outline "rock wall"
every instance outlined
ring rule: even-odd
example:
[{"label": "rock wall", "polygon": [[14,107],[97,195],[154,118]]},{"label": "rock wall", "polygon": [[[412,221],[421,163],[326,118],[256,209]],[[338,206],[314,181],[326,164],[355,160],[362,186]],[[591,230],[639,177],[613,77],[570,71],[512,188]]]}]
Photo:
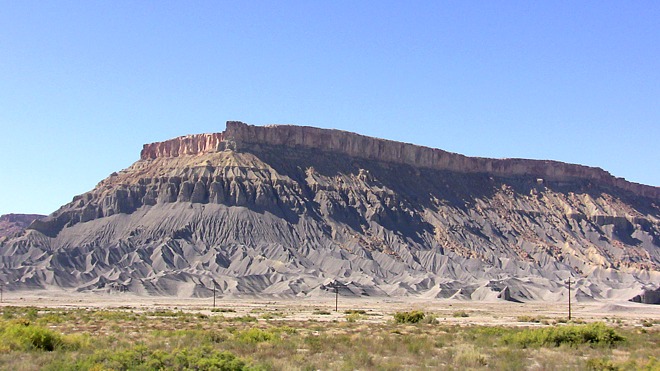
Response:
[{"label": "rock wall", "polygon": [[310,148],[328,152],[337,152],[354,157],[440,170],[446,170],[467,173],[485,173],[503,177],[524,176],[532,176],[551,181],[562,181],[585,180],[631,192],[637,195],[660,199],[660,188],[626,181],[622,178],[618,178],[599,168],[546,160],[508,159],[498,159],[470,157],[437,149],[370,137],[343,131],[310,127],[289,125],[254,126],[235,121],[228,121],[224,133],[191,135],[177,138],[163,142],[144,145],[141,156],[143,160],[161,157],[173,157],[181,155],[192,155],[224,149],[226,144],[237,150],[246,150],[261,145]]},{"label": "rock wall", "polygon": [[153,159],[161,157],[175,157],[183,155],[194,155],[211,152],[219,150],[224,139],[224,133],[213,133],[211,134],[198,134],[179,137],[162,142],[158,142],[144,145],[141,154],[141,160]]}]

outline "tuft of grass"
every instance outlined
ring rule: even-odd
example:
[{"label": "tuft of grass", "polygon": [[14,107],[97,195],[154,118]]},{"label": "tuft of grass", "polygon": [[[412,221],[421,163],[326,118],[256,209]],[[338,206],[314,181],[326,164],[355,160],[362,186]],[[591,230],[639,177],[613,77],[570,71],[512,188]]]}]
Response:
[{"label": "tuft of grass", "polygon": [[326,343],[327,343],[327,339],[323,336],[310,335],[305,337],[303,341],[308,348],[309,352],[313,354],[322,352]]},{"label": "tuft of grass", "polygon": [[547,323],[548,318],[544,316],[536,316],[522,315],[517,317],[517,321],[521,322],[538,323]]},{"label": "tuft of grass", "polygon": [[291,335],[291,334],[295,334],[297,333],[297,329],[293,328],[294,327],[286,326],[287,325],[283,326],[275,327],[271,328],[271,331],[275,333],[283,333]]},{"label": "tuft of grass", "polygon": [[260,318],[265,320],[269,320],[275,318],[275,316],[271,313],[265,313],[261,315]]},{"label": "tuft of grass", "polygon": [[342,369],[352,370],[369,369],[374,369],[374,361],[373,357],[370,352],[364,349],[360,349],[353,352],[349,352],[344,358]]},{"label": "tuft of grass", "polygon": [[191,313],[186,313],[181,310],[176,311],[168,310],[153,310],[155,311],[150,311],[144,312],[145,316],[160,317],[170,317],[174,318],[181,317],[192,317],[195,315]]},{"label": "tuft of grass", "polygon": [[469,317],[469,315],[466,311],[460,310],[462,311],[456,311],[451,315],[454,317]]},{"label": "tuft of grass", "polygon": [[278,318],[283,318],[286,316],[285,313],[278,311],[273,311],[271,312],[267,312],[261,315],[261,318],[264,319],[268,320]]},{"label": "tuft of grass", "polygon": [[234,322],[244,322],[242,323],[249,322],[257,322],[258,320],[257,318],[249,315],[245,315],[243,316],[239,316],[231,318],[227,318],[227,321]]},{"label": "tuft of grass", "polygon": [[486,356],[473,347],[468,347],[463,349],[459,349],[458,353],[455,357],[455,361],[460,368],[464,369],[487,366],[488,362]]},{"label": "tuft of grass", "polygon": [[420,323],[427,324],[438,324],[439,322],[434,314],[426,314],[424,318],[420,321]]}]

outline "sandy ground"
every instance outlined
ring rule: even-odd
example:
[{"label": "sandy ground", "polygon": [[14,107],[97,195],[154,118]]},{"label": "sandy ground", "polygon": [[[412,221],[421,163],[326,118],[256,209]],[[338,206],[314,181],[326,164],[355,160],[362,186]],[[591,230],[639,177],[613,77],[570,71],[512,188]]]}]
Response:
[{"label": "sandy ground", "polygon": [[[259,318],[267,313],[276,314],[284,320],[311,320],[322,321],[345,320],[345,310],[362,310],[366,312],[364,320],[371,322],[385,322],[392,319],[392,314],[398,311],[419,310],[434,314],[441,323],[467,325],[487,325],[528,326],[536,324],[520,321],[521,316],[541,317],[553,320],[565,319],[568,314],[568,303],[558,302],[538,302],[516,303],[501,301],[493,302],[461,301],[442,299],[428,299],[401,297],[362,298],[338,296],[338,311],[335,311],[335,296],[333,292],[321,297],[312,298],[236,297],[216,297],[216,307],[225,317],[251,315]],[[28,306],[58,308],[80,308],[146,311],[157,310],[179,310],[211,314],[213,309],[213,298],[185,298],[153,296],[139,296],[128,293],[105,294],[101,293],[81,293],[51,290],[37,291],[3,292],[1,306]],[[660,321],[660,306],[620,301],[593,301],[572,303],[572,317],[586,322],[597,321],[608,321],[630,326],[641,326],[641,320]],[[466,317],[457,316],[457,312],[466,312]]]}]

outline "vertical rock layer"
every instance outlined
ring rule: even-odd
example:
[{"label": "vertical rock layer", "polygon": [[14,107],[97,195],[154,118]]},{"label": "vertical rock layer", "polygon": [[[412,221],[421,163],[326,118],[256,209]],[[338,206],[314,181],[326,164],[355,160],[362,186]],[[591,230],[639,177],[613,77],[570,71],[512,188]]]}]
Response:
[{"label": "vertical rock layer", "polygon": [[141,154],[141,160],[153,159],[161,157],[167,157],[188,156],[218,151],[224,139],[224,133],[214,133],[212,134],[200,134],[184,136],[162,142],[158,142],[144,145]]}]

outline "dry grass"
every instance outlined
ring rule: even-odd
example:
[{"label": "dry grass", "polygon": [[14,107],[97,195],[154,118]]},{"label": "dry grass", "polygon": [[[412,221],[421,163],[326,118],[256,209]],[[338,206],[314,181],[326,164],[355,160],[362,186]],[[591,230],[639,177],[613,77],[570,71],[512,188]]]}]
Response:
[{"label": "dry grass", "polygon": [[[128,308],[108,310],[3,307],[0,322],[0,344],[11,344],[0,347],[0,369],[183,369],[211,369],[215,368],[238,369],[306,370],[319,369],[343,370],[368,369],[504,369],[511,370],[534,369],[538,370],[575,369],[658,369],[660,362],[655,353],[660,347],[660,325],[620,327],[615,324],[590,325],[608,336],[621,335],[627,340],[608,343],[581,341],[578,335],[569,342],[541,341],[556,335],[582,333],[584,325],[564,324],[543,325],[534,320],[533,327],[519,327],[454,324],[442,320],[413,323],[397,323],[393,315],[374,322],[366,311],[356,310],[328,314],[311,312],[306,320],[292,319],[279,315],[282,311],[264,310],[259,317],[249,316],[250,311],[214,312],[200,308],[193,310],[164,310],[144,311]],[[437,318],[433,313],[425,313],[424,318]]]}]

